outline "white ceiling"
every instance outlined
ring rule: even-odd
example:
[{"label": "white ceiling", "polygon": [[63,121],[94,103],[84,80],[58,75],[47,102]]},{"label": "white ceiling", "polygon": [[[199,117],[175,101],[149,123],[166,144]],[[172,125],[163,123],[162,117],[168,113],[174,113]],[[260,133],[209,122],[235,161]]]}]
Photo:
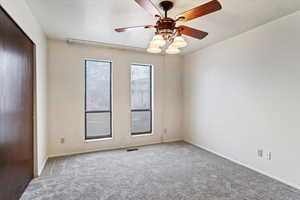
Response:
[{"label": "white ceiling", "polygon": [[[122,33],[116,33],[113,28],[120,27],[154,24],[156,20],[140,7],[136,4],[134,0],[27,0],[34,14],[38,19],[44,30],[50,38],[54,38],[65,39],[69,38],[95,41],[105,43],[130,46],[135,47],[146,48],[154,33],[154,29],[143,30],[135,30]],[[190,52],[223,40],[251,29],[255,27],[296,11],[300,9],[300,0],[219,0],[223,6],[222,10],[200,18],[191,21],[184,24],[210,33],[204,40],[198,40],[186,37],[189,44],[183,52]],[[210,0],[174,0],[175,6],[169,13],[171,17],[209,1]],[[152,0],[156,6],[162,0]]]}]

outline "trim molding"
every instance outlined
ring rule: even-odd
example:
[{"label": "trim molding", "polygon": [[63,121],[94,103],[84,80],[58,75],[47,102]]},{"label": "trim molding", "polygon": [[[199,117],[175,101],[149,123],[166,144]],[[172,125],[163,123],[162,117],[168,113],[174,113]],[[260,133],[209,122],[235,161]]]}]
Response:
[{"label": "trim molding", "polygon": [[67,43],[72,44],[78,44],[90,46],[99,47],[110,48],[122,50],[129,50],[139,52],[147,53],[145,48],[135,47],[128,46],[124,45],[120,45],[107,43],[100,42],[87,40],[76,39],[72,38],[68,38],[66,41]]},{"label": "trim molding", "polygon": [[282,183],[290,186],[299,190],[300,190],[300,186],[286,181],[279,178],[263,171],[258,169],[254,167],[252,167],[248,165],[234,159],[228,157],[224,155],[214,151],[210,149],[199,144],[197,144],[189,140],[185,139],[184,140],[184,141],[192,145],[205,150],[218,156],[226,159],[240,165],[264,175],[276,180]]},{"label": "trim molding", "polygon": [[184,141],[184,139],[180,137],[176,138],[171,138],[163,139],[163,142],[160,143],[170,143],[175,142]]},{"label": "trim molding", "polygon": [[52,158],[66,156],[82,154],[97,152],[107,151],[116,150],[121,150],[133,147],[139,147],[151,145],[167,143],[182,141],[184,140],[182,139],[170,139],[168,140],[163,142],[159,142],[155,141],[144,144],[138,144],[128,145],[117,147],[108,147],[96,149],[83,151],[73,152],[58,154],[56,154],[48,155],[48,158]]},{"label": "trim molding", "polygon": [[46,157],[43,161],[42,165],[41,166],[38,171],[37,177],[39,177],[41,174],[43,170],[44,169],[48,159],[48,157]]}]

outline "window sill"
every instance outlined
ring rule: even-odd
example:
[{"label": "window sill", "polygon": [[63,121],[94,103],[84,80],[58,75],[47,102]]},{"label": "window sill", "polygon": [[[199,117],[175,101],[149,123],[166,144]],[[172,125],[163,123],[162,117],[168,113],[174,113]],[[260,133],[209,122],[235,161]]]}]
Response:
[{"label": "window sill", "polygon": [[114,138],[111,137],[107,137],[109,138],[105,138],[93,139],[85,139],[85,143],[95,142],[102,141],[112,140]]},{"label": "window sill", "polygon": [[139,134],[131,135],[131,137],[136,137],[145,136],[149,136],[153,135],[152,131],[151,133],[145,133]]}]

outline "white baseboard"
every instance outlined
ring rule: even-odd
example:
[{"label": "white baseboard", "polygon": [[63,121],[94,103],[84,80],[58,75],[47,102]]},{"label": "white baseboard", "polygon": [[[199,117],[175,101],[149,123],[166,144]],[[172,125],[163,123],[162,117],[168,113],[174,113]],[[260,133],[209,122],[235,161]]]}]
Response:
[{"label": "white baseboard", "polygon": [[[66,156],[82,154],[89,153],[105,151],[114,150],[120,150],[132,147],[145,146],[157,144],[161,144],[163,142],[157,141],[151,141],[151,142],[136,144],[129,145],[117,147],[107,147],[90,150],[74,152],[69,152],[65,153],[55,154],[48,155],[48,158],[52,158]],[[179,141],[183,141],[183,139],[181,138],[173,138],[175,139],[170,139],[164,140],[163,144],[164,143],[167,143]]]},{"label": "white baseboard", "polygon": [[206,147],[204,147],[200,145],[186,139],[184,139],[184,141],[195,146],[205,150],[223,158],[224,158],[233,162],[240,165],[252,170],[269,177],[285,184],[295,188],[299,190],[300,190],[300,186],[289,182],[275,176],[269,174],[263,171],[256,168],[250,166],[234,159],[228,157],[220,153],[214,151]]},{"label": "white baseboard", "polygon": [[183,138],[168,138],[170,139],[165,139],[164,138],[163,143],[167,143],[174,142],[184,141]]}]

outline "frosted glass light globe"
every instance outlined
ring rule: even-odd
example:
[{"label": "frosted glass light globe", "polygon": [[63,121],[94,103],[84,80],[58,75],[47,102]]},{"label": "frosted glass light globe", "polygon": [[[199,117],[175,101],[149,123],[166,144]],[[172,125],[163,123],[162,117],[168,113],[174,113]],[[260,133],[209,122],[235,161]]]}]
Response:
[{"label": "frosted glass light globe", "polygon": [[183,48],[187,46],[187,42],[185,41],[183,37],[179,36],[177,36],[174,40],[172,44],[173,45],[178,48]]},{"label": "frosted glass light globe", "polygon": [[172,45],[174,44],[170,45],[166,51],[167,54],[176,54],[180,53],[180,49],[179,49],[176,47]]},{"label": "frosted glass light globe", "polygon": [[160,53],[161,51],[161,49],[157,46],[149,45],[151,46],[147,48],[147,52],[152,53]]},{"label": "frosted glass light globe", "polygon": [[156,46],[163,47],[166,43],[166,42],[161,35],[155,35],[152,40],[151,43],[151,45]]}]

